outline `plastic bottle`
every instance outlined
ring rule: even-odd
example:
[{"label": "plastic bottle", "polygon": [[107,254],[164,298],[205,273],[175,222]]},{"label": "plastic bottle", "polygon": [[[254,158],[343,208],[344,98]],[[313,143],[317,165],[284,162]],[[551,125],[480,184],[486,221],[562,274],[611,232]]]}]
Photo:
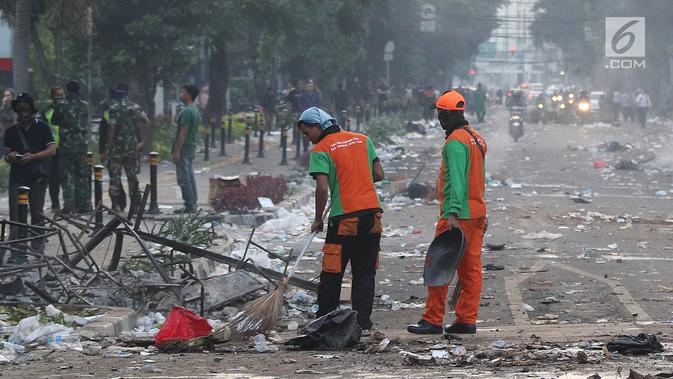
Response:
[{"label": "plastic bottle", "polygon": [[79,335],[71,335],[73,334],[65,335],[60,335],[56,334],[58,335],[52,335],[47,337],[46,341],[46,345],[59,345],[64,344],[75,343],[79,342],[80,338]]},{"label": "plastic bottle", "polygon": [[255,352],[256,351],[261,353],[266,351],[266,340],[264,335],[263,334],[259,334],[254,337]]}]

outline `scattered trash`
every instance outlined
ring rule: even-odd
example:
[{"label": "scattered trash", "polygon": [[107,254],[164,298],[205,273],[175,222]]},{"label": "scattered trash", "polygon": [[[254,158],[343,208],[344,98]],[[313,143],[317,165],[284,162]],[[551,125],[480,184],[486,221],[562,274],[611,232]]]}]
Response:
[{"label": "scattered trash", "polygon": [[525,303],[523,303],[523,306],[522,304],[524,310],[528,312],[534,312],[535,310],[535,308]]},{"label": "scattered trash", "polygon": [[612,353],[617,352],[621,354],[639,355],[643,355],[651,353],[663,352],[664,348],[655,335],[649,335],[642,333],[637,336],[621,335],[616,337],[607,344],[608,351]]},{"label": "scattered trash", "polygon": [[329,348],[333,349],[340,348],[345,348],[353,346],[359,342],[362,330],[358,324],[356,316],[358,313],[350,309],[338,309],[327,314],[313,321],[301,330],[302,335],[293,338],[287,341],[286,344],[296,346],[302,349],[308,349]]},{"label": "scattered trash", "polygon": [[409,198],[414,199],[422,199],[426,197],[430,192],[430,186],[426,185],[414,182],[408,185],[407,192]]},{"label": "scattered trash", "polygon": [[505,244],[498,244],[486,243],[486,248],[491,251],[497,251],[504,250],[506,246]]},{"label": "scattered trash", "polygon": [[388,348],[391,342],[388,338],[384,338],[384,339],[380,341],[377,345],[373,345],[369,348],[365,350],[365,353],[371,354],[372,353],[380,353],[385,352]]},{"label": "scattered trash", "polygon": [[290,321],[287,326],[287,330],[289,331],[293,331],[298,329],[298,323],[295,321]]},{"label": "scattered trash", "polygon": [[435,357],[431,356],[426,356],[408,352],[404,351],[399,352],[403,357],[405,364],[410,365],[418,365],[422,366],[433,365],[437,364]]},{"label": "scattered trash", "polygon": [[641,170],[641,169],[638,164],[637,164],[632,160],[621,160],[615,164],[615,168],[618,170],[627,170],[632,171]]},{"label": "scattered trash", "polygon": [[433,358],[440,359],[445,359],[449,357],[450,355],[449,351],[445,350],[431,350],[431,354]]},{"label": "scattered trash", "polygon": [[175,305],[168,315],[163,326],[155,338],[155,345],[160,348],[167,343],[175,341],[187,341],[199,337],[204,337],[209,335],[212,329],[207,320],[200,317],[190,310]]},{"label": "scattered trash", "polygon": [[586,353],[583,351],[581,350],[577,352],[576,359],[577,363],[582,364],[587,364],[588,362],[588,357]]},{"label": "scattered trash", "polygon": [[483,266],[483,269],[487,271],[500,271],[505,269],[505,267],[501,265],[498,265],[489,263]]},{"label": "scattered trash", "polygon": [[495,348],[500,349],[504,349],[506,346],[506,342],[503,340],[497,340],[493,345]]},{"label": "scattered trash", "polygon": [[608,164],[605,162],[601,160],[600,160],[593,162],[593,167],[597,169],[599,169],[603,168],[608,167]]},{"label": "scattered trash", "polygon": [[606,151],[609,152],[626,151],[632,147],[629,145],[623,145],[616,141],[612,141],[603,145]]},{"label": "scattered trash", "polygon": [[556,297],[552,296],[551,297],[547,297],[542,300],[541,303],[544,304],[551,304],[560,303],[560,302]]},{"label": "scattered trash", "polygon": [[554,240],[563,237],[563,234],[552,233],[545,231],[544,231],[536,233],[532,233],[522,236],[523,239],[538,240]]},{"label": "scattered trash", "polygon": [[451,354],[461,357],[466,355],[467,352],[465,347],[461,345],[459,345],[454,348],[454,349],[451,350]]}]

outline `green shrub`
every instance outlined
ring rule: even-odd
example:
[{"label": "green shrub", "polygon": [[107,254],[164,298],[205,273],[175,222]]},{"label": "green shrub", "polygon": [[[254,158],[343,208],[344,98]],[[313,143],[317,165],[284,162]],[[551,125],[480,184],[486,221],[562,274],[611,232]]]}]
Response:
[{"label": "green shrub", "polygon": [[9,179],[10,165],[8,164],[3,160],[1,161],[0,162],[0,192],[6,192],[8,191]]},{"label": "green shrub", "polygon": [[377,146],[384,144],[391,144],[394,142],[389,138],[395,135],[400,135],[405,132],[404,123],[400,117],[395,115],[385,115],[374,118],[367,127],[365,133],[371,138],[373,143]]},{"label": "green shrub", "polygon": [[174,123],[169,117],[155,118],[152,133],[152,151],[158,152],[161,159],[170,160],[176,131]]}]

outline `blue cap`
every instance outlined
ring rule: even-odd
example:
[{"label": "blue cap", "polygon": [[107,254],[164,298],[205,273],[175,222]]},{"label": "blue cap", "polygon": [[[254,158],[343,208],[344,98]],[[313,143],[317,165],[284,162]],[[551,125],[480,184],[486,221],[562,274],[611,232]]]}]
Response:
[{"label": "blue cap", "polygon": [[305,110],[301,115],[298,121],[298,124],[316,124],[320,125],[322,131],[332,126],[337,125],[336,120],[329,114],[321,109],[317,107],[312,107]]}]

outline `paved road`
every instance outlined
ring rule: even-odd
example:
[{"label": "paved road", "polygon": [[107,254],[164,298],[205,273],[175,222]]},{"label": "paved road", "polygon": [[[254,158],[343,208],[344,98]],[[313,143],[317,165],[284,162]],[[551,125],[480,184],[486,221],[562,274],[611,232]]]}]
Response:
[{"label": "paved road", "polygon": [[[526,125],[526,135],[516,144],[508,137],[505,110],[493,109],[484,124],[475,126],[489,141],[487,170],[493,180],[508,184],[487,187],[490,226],[485,243],[506,245],[504,250],[483,250],[483,263],[504,266],[504,270],[484,272],[484,284],[477,336],[462,341],[470,352],[502,338],[509,344],[528,342],[535,334],[547,343],[609,339],[615,334],[634,334],[640,331],[660,332],[659,339],[670,342],[671,301],[673,297],[673,257],[673,154],[669,149],[671,124],[656,123],[644,131],[635,126],[583,125]],[[377,305],[373,317],[377,327],[392,337],[398,337],[403,348],[424,351],[440,337],[417,339],[403,332],[407,324],[419,320],[425,298],[421,269],[424,249],[431,240],[438,209],[432,201],[405,202],[404,198],[393,199],[397,184],[414,176],[422,166],[419,182],[434,183],[443,139],[441,131],[433,128],[425,138],[406,138],[399,149],[380,150],[388,178],[395,182],[381,188],[386,195],[385,234],[376,294],[388,296],[410,307],[395,312],[383,304]],[[404,366],[398,353],[367,355],[348,351],[332,353],[339,358],[327,359],[305,353],[283,352],[269,355],[223,354],[213,361],[213,355],[193,354],[185,356],[158,355],[152,358],[163,372],[154,377],[219,377],[296,375],[297,370],[308,370],[306,376],[379,377],[403,376],[414,377],[456,376],[473,377],[585,377],[597,371],[604,377],[618,377],[617,371],[633,368],[645,372],[672,371],[669,362],[655,359],[626,360],[583,366],[550,361],[548,365],[504,369],[467,366],[459,369]],[[97,376],[140,375],[140,363],[122,359],[76,356],[74,372]],[[200,177],[200,192],[206,176],[216,173],[227,174],[252,171],[277,172],[276,164],[255,164],[251,167],[218,163],[219,167]],[[612,166],[622,159],[646,161],[638,171],[615,170]],[[302,264],[303,277],[309,278],[319,273],[319,258]],[[35,375],[47,375],[56,363],[39,362],[30,366]],[[626,151],[608,152],[602,145],[613,140],[632,147]],[[592,166],[596,160],[603,160],[611,167],[598,169]],[[584,203],[570,199],[583,193]],[[308,256],[319,257],[316,246]],[[523,310],[525,303],[536,310]],[[9,376],[19,371],[10,367]]]}]

